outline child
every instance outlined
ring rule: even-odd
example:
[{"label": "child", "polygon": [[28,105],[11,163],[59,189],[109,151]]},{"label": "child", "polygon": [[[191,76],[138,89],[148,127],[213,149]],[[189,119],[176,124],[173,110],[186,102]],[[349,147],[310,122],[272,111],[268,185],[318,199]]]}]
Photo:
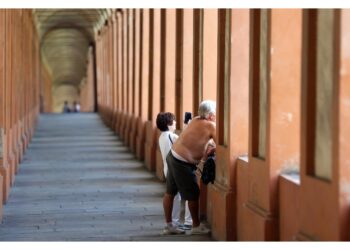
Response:
[{"label": "child", "polygon": [[[156,120],[157,128],[162,132],[159,138],[159,147],[162,155],[164,170],[164,175],[167,176],[168,169],[166,159],[167,155],[169,152],[173,143],[177,140],[178,136],[174,133],[176,126],[175,115],[169,112],[159,113]],[[190,213],[187,205],[185,201],[181,201],[181,197],[178,192],[174,199],[172,215],[172,225],[168,225],[164,230],[163,234],[178,233],[182,233],[187,229],[191,229],[192,221]],[[182,215],[180,220],[180,217],[181,210],[185,210],[185,220]],[[176,230],[178,226],[180,230]]]}]

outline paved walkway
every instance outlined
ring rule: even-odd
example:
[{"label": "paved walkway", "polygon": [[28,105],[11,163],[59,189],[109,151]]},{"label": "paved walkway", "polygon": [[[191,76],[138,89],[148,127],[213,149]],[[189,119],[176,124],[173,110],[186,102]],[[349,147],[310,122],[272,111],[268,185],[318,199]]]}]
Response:
[{"label": "paved walkway", "polygon": [[186,241],[211,240],[209,236],[160,236],[163,226],[162,196],[165,188],[164,183],[160,182],[134,156],[112,131],[106,128],[97,114],[74,114],[58,115],[46,114],[40,116],[38,127],[21,164],[7,203],[4,207],[3,222],[0,226],[0,241],[154,241]]}]

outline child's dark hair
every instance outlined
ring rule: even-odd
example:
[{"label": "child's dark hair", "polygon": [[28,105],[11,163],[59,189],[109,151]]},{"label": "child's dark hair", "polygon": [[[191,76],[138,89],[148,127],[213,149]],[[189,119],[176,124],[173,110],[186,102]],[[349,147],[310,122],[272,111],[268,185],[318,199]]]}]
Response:
[{"label": "child's dark hair", "polygon": [[175,121],[175,115],[169,112],[162,112],[157,115],[156,122],[157,128],[161,131],[168,131],[168,126],[174,125],[173,124],[174,119]]}]

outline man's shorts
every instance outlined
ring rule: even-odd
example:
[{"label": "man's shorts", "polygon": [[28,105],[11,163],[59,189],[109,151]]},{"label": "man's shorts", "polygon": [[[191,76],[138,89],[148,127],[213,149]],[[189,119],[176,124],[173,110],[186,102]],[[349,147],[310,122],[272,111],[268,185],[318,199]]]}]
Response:
[{"label": "man's shorts", "polygon": [[179,192],[183,200],[195,201],[199,199],[199,193],[200,193],[197,181],[196,174],[195,176],[196,165],[185,162],[178,159],[174,157],[170,151],[168,154],[166,159],[168,167],[168,171],[166,179],[166,186],[167,190],[166,191],[168,194],[175,195]]}]

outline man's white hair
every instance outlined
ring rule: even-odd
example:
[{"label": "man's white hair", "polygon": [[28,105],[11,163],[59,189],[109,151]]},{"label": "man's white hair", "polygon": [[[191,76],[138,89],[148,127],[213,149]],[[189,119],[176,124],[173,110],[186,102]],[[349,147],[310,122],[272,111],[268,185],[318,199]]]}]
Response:
[{"label": "man's white hair", "polygon": [[205,118],[206,119],[208,118],[210,114],[216,114],[216,102],[215,102],[211,100],[206,100],[200,103],[199,108],[198,113],[201,118]]}]

